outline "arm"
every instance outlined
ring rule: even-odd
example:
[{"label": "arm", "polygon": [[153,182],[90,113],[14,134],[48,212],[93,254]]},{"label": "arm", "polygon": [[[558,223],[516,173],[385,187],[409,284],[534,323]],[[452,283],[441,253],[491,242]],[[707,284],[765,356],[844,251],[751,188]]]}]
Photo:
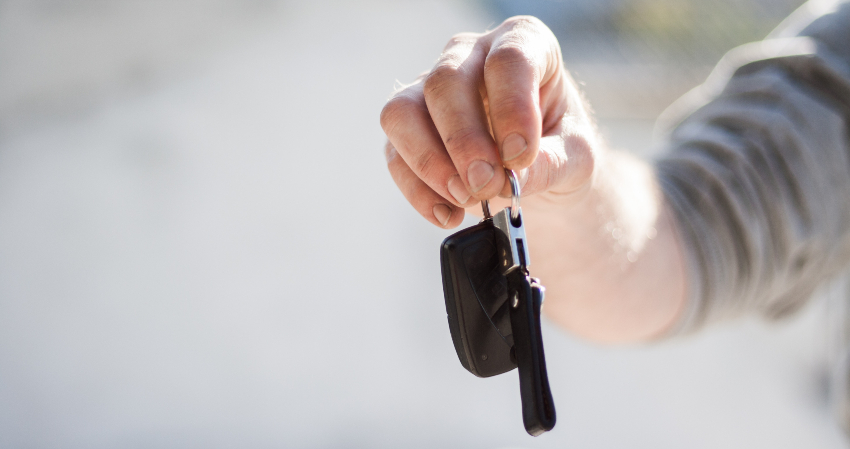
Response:
[{"label": "arm", "polygon": [[[389,138],[390,171],[404,194],[423,216],[443,227],[458,226],[465,206],[507,191],[499,165],[519,170],[525,183],[523,204],[535,270],[549,287],[546,310],[550,318],[582,336],[601,341],[641,340],[750,312],[780,317],[802,306],[819,284],[842,270],[850,259],[850,140],[850,2],[808,3],[769,39],[734,50],[727,55],[706,83],[672,108],[680,117],[667,142],[670,154],[652,164],[601,147],[577,90],[562,66],[556,40],[540,22],[526,18],[513,18],[488,34],[459,36],[451,42],[433,71],[389,100],[381,119]],[[524,136],[524,151],[515,156],[512,134]],[[480,160],[489,164],[488,177],[479,177]],[[411,117],[420,117],[417,129]]]},{"label": "arm", "polygon": [[759,313],[768,317],[782,317],[802,307],[821,283],[842,271],[850,260],[850,140],[848,134],[850,107],[850,3],[846,2],[810,2],[799,9],[764,41],[739,47],[725,56],[705,84],[688,95],[665,116],[674,126],[667,140],[670,154],[656,164],[659,182],[676,217],[688,262],[689,296],[679,328],[688,329],[747,313]]}]

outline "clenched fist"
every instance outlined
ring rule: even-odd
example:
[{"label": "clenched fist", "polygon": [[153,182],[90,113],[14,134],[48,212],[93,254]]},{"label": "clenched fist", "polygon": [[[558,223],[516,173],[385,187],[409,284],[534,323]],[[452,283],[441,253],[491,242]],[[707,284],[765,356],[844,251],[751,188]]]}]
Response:
[{"label": "clenched fist", "polygon": [[509,19],[492,31],[483,34],[465,33],[456,35],[449,41],[434,67],[391,97],[381,112],[381,124],[388,137],[386,156],[392,177],[407,199],[420,214],[436,225],[450,229],[460,224],[464,216],[463,207],[475,206],[475,202],[509,192],[503,167],[518,170],[523,194],[528,195],[549,190],[565,193],[577,191],[588,183],[594,170],[595,132],[579,94],[563,64],[557,39],[547,27],[535,17],[520,16]]},{"label": "clenched fist", "polygon": [[391,97],[381,112],[381,124],[388,137],[386,153],[390,173],[405,197],[422,216],[439,227],[452,228],[460,225],[466,207],[477,207],[477,201],[511,193],[503,167],[518,170],[522,189],[524,222],[536,273],[547,285],[546,315],[573,332],[600,341],[626,341],[653,338],[671,329],[684,307],[686,294],[684,261],[675,227],[651,165],[625,153],[603,150],[583,100],[563,64],[557,39],[543,23],[532,17],[513,17],[488,33],[461,33],[450,40],[434,67]]}]

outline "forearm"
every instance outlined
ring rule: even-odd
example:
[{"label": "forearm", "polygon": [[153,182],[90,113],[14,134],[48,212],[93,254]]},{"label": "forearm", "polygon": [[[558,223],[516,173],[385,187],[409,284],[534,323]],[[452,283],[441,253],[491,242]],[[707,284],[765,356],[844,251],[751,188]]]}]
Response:
[{"label": "forearm", "polygon": [[598,159],[593,181],[580,191],[564,194],[554,190],[522,199],[534,271],[548,286],[544,312],[554,321],[580,336],[603,342],[619,342],[651,339],[671,328],[684,306],[686,295],[685,263],[672,216],[660,191],[651,164],[623,153],[611,152]]},{"label": "forearm", "polygon": [[[655,164],[655,174],[646,163],[631,164],[626,157],[612,155],[600,168],[584,197],[528,199],[524,204],[535,270],[549,287],[545,309],[550,318],[581,335],[598,340],[615,341],[651,338],[676,325],[687,331],[746,313],[758,312],[771,317],[784,316],[802,306],[821,282],[841,271],[850,261],[850,208],[844,199],[850,194],[848,121],[850,117],[850,89],[846,25],[850,16],[848,4],[822,17],[801,33],[807,37],[786,41],[768,41],[738,48],[725,58],[726,73],[718,70],[691,101],[704,106],[696,110],[677,105],[683,120],[667,140],[669,155]],[[658,232],[653,240],[643,233],[651,226]],[[552,211],[545,212],[544,199],[548,199]],[[644,213],[629,212],[644,207]]]},{"label": "forearm", "polygon": [[[846,129],[850,114],[850,78],[846,27],[850,14],[847,4],[807,26],[801,38],[769,40],[734,50],[703,85],[672,110],[678,124],[666,142],[668,156],[652,165],[624,154],[601,151],[586,107],[564,67],[556,38],[544,24],[531,17],[513,17],[486,34],[464,33],[451,39],[432,70],[393,95],[381,112],[381,124],[388,136],[386,151],[390,174],[412,206],[433,224],[449,229],[460,225],[466,209],[480,209],[477,202],[509,192],[502,166],[520,172],[525,179],[523,205],[534,273],[549,287],[544,311],[556,322],[584,337],[608,342],[652,339],[678,326],[685,331],[754,310],[778,317],[798,308],[820,283],[850,263],[850,203],[841,199],[850,197],[850,140]],[[494,209],[507,203],[494,200]]]}]

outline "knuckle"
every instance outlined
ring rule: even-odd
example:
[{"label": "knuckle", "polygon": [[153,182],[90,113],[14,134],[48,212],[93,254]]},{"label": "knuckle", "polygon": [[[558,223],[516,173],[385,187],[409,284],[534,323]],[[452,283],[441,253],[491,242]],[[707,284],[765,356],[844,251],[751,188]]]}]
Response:
[{"label": "knuckle", "polygon": [[464,128],[461,128],[452,132],[446,137],[445,142],[446,147],[450,150],[454,157],[463,157],[481,148],[479,131],[471,127]]},{"label": "knuckle", "polygon": [[525,15],[520,15],[518,16],[514,16],[507,19],[503,22],[503,26],[504,26],[510,29],[532,30],[536,31],[541,29],[547,29],[546,25],[539,19],[533,16]]},{"label": "knuckle", "polygon": [[423,153],[414,158],[412,169],[422,180],[428,179],[435,169],[436,161],[433,152],[423,152]]},{"label": "knuckle", "polygon": [[457,82],[460,75],[460,70],[458,66],[449,60],[444,59],[437,64],[431,72],[425,78],[423,86],[424,92],[426,96],[431,96],[439,93]]},{"label": "knuckle", "polygon": [[513,39],[506,38],[496,47],[491,50],[486,59],[485,64],[485,70],[507,67],[514,69],[533,68],[532,59],[524,47],[522,42],[518,42]]},{"label": "knuckle", "polygon": [[478,34],[469,32],[465,32],[463,33],[458,33],[451,37],[444,48],[444,51],[452,48],[458,46],[475,44],[480,36]]},{"label": "knuckle", "polygon": [[491,120],[495,123],[502,123],[508,121],[526,126],[530,126],[534,113],[533,108],[534,106],[533,101],[529,96],[518,93],[506,93],[495,101],[491,102],[489,111]]},{"label": "knuckle", "polygon": [[398,94],[387,101],[380,114],[380,124],[387,135],[391,134],[394,128],[408,116],[421,107],[420,102],[408,95]]}]

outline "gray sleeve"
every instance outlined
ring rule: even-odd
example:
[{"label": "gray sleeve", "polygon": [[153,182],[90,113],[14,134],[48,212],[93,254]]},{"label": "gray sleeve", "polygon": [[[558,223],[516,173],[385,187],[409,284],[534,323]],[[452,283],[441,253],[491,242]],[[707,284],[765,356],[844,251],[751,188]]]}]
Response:
[{"label": "gray sleeve", "polygon": [[850,3],[842,3],[816,13],[811,5],[807,5],[765,41],[741,47],[727,54],[704,85],[673,106],[663,118],[674,123],[668,139],[669,152],[655,164],[661,187],[677,219],[688,265],[689,302],[677,331],[689,331],[706,324],[746,313],[757,312],[775,318],[800,308],[820,283],[844,269],[850,261],[850,142],[847,129],[850,122]]}]

